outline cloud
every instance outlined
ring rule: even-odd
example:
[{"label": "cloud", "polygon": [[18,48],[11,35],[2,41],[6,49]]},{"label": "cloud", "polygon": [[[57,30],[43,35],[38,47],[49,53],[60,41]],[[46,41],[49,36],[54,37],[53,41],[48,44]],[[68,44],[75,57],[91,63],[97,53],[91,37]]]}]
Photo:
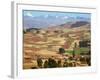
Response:
[{"label": "cloud", "polygon": [[68,19],[69,17],[68,16],[64,16],[63,19]]},{"label": "cloud", "polygon": [[35,17],[31,14],[33,13],[28,12],[26,15],[30,17]]}]

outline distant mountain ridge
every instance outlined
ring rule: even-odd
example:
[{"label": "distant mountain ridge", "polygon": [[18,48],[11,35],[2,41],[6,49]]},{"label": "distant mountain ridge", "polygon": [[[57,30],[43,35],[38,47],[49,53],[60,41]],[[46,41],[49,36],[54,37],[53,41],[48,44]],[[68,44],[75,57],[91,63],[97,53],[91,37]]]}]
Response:
[{"label": "distant mountain ridge", "polygon": [[70,22],[62,24],[56,26],[48,27],[52,29],[59,27],[57,28],[72,28],[79,27],[83,27],[83,26],[88,24],[89,26],[90,24],[90,23],[86,21],[78,21],[74,22]]},{"label": "distant mountain ridge", "polygon": [[74,23],[71,25],[72,28],[77,27],[84,26],[82,25],[91,24],[89,22],[85,21],[78,21]]},{"label": "distant mountain ridge", "polygon": [[44,28],[34,27],[36,28],[27,28],[26,31],[31,32],[29,31],[33,30],[37,31],[42,29],[49,30],[53,30],[67,28],[72,28],[83,27],[83,26],[88,24],[89,25],[88,28],[90,25],[90,23],[86,21],[77,21],[75,22],[70,22],[62,24],[55,26],[49,26],[48,28],[48,26]]}]

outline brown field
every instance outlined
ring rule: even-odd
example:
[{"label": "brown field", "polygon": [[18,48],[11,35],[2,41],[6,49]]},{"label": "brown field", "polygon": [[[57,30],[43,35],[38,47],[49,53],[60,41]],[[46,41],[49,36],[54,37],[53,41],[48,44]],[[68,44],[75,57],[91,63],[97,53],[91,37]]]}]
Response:
[{"label": "brown field", "polygon": [[[90,41],[90,27],[87,26],[89,25],[85,25],[85,27],[71,28],[63,28],[61,29],[57,28],[52,30],[50,29],[41,29],[37,31],[38,30],[25,31],[27,32],[23,33],[24,37],[23,54],[24,54],[23,59],[23,69],[31,69],[44,68],[45,61],[49,62],[49,59],[55,60],[56,64],[56,66],[54,67],[49,67],[51,66],[48,67],[48,64],[46,64],[47,67],[46,68],[50,68],[61,67],[69,67],[86,66],[90,66],[91,63],[89,62],[91,61],[90,58],[90,53],[89,55],[85,54],[87,55],[81,55],[82,52],[80,51],[79,53],[80,45],[79,47],[80,43],[78,42],[82,41],[86,41],[86,40]],[[37,61],[38,59],[42,60],[42,63],[40,63],[40,67]],[[63,48],[64,50],[64,52],[59,51],[60,48]],[[86,45],[86,48],[90,50],[90,45],[88,48]],[[72,54],[68,51],[73,51]],[[75,53],[73,52],[76,51]],[[88,51],[87,53],[89,53]]]}]

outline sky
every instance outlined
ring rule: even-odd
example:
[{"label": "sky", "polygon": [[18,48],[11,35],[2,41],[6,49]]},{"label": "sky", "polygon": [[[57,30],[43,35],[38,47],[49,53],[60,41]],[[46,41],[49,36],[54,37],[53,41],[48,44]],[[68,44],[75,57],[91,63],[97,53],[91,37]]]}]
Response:
[{"label": "sky", "polygon": [[45,11],[41,11],[27,10],[23,10],[23,24],[25,28],[40,27],[38,28],[52,26],[63,24],[68,22],[81,21],[86,21],[90,22],[91,20],[91,14],[89,13],[84,13],[70,12],[57,12]]}]

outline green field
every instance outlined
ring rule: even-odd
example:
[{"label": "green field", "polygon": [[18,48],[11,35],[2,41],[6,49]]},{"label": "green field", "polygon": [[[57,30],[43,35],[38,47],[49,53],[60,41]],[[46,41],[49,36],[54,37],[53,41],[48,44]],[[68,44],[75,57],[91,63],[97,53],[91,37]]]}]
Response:
[{"label": "green field", "polygon": [[[75,54],[86,53],[91,49],[89,48],[77,48],[79,49],[75,49]],[[73,50],[67,50],[66,49],[65,54],[67,53],[72,54],[73,52]]]}]

